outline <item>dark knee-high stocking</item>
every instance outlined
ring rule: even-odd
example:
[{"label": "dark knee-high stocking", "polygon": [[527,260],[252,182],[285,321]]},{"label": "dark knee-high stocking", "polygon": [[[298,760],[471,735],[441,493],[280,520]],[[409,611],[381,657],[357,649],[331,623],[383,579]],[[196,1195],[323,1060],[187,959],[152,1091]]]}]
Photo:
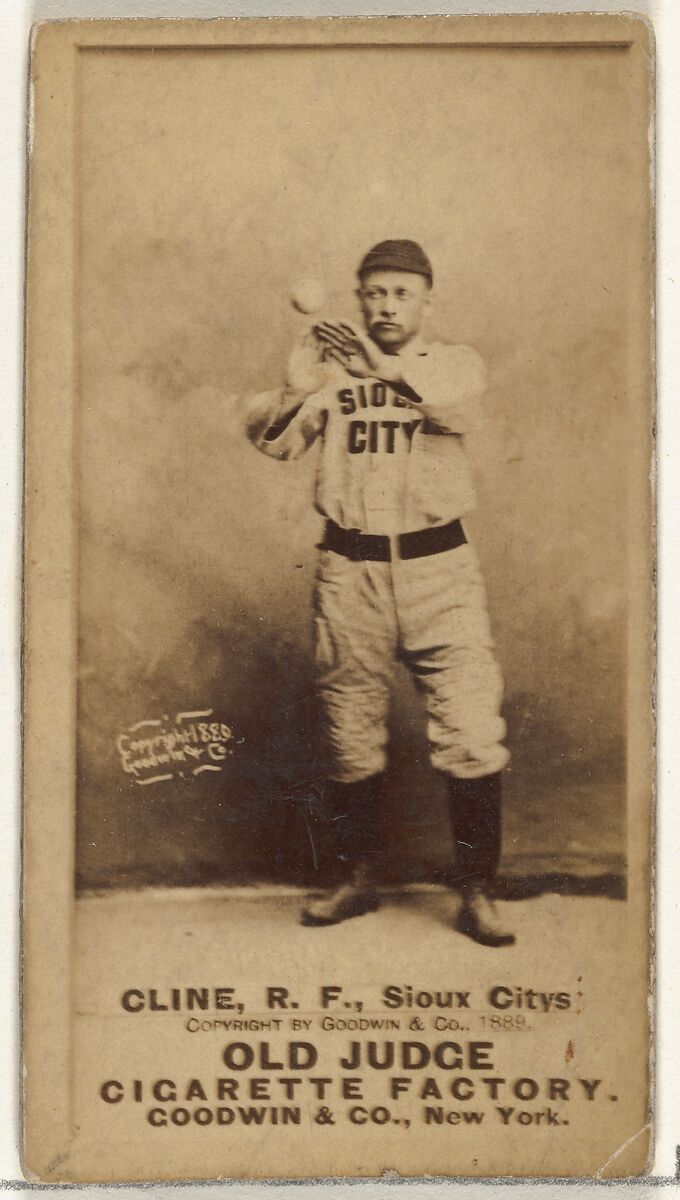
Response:
[{"label": "dark knee-high stocking", "polygon": [[458,872],[462,884],[473,883],[489,884],[495,876],[500,862],[502,822],[501,818],[502,802],[502,790],[501,775],[500,772],[473,779],[460,779],[448,775],[450,815],[457,857]]},{"label": "dark knee-high stocking", "polygon": [[355,782],[345,783],[330,780],[327,785],[329,802],[328,810],[333,832],[333,843],[338,862],[350,865],[360,861],[372,861],[381,851],[381,841],[378,817],[378,804],[383,775],[379,773]]}]

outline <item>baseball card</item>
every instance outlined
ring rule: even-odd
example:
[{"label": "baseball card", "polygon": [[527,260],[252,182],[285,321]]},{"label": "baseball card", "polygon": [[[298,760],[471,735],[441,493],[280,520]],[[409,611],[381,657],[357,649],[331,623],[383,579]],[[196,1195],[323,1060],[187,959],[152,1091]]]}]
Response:
[{"label": "baseball card", "polygon": [[654,708],[653,33],[641,16],[587,15],[386,18],[63,21],[37,25],[31,41],[26,390],[24,981],[24,1171],[44,1183],[329,1178],[628,1178],[646,1173],[653,1153],[650,1034]]}]

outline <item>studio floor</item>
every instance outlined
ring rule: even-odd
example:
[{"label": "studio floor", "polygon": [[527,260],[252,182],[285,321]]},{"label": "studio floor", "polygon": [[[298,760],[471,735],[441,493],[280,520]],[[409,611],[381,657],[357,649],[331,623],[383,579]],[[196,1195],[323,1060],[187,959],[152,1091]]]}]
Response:
[{"label": "studio floor", "polygon": [[[168,986],[174,981],[191,985],[238,982],[247,989],[247,978],[292,972],[301,979],[356,978],[359,966],[408,980],[439,986],[462,970],[474,981],[483,970],[531,985],[534,976],[549,973],[556,991],[567,979],[606,961],[626,929],[627,904],[619,900],[590,896],[543,894],[528,899],[499,902],[499,910],[517,935],[516,945],[493,950],[475,944],[454,929],[458,902],[457,893],[435,886],[413,886],[384,894],[380,910],[327,928],[307,928],[298,923],[306,892],[288,888],[154,888],[83,895],[76,903],[76,935],[81,983],[78,1009],[83,1015],[99,1011],[125,986]],[[239,961],[230,952],[238,943]]]}]

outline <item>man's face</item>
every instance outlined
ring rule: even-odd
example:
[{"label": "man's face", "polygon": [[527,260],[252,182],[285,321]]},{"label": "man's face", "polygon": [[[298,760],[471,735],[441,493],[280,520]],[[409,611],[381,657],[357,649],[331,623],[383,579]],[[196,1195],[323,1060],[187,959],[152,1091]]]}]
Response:
[{"label": "man's face", "polygon": [[419,331],[424,314],[429,306],[429,287],[426,278],[413,272],[394,270],[375,270],[364,275],[357,293],[360,303],[367,332],[384,352],[395,353],[414,337]]}]

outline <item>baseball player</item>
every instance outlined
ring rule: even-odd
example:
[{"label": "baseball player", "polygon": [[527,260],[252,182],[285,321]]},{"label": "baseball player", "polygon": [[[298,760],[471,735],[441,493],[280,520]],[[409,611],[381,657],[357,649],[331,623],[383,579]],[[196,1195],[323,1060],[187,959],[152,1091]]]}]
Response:
[{"label": "baseball player", "polygon": [[326,520],[314,595],[315,658],[329,761],[328,795],[341,879],[339,885],[303,910],[303,924],[330,925],[379,907],[368,866],[378,851],[376,811],[386,759],[391,682],[396,660],[404,662],[426,702],[431,763],[446,777],[462,899],[457,928],[482,944],[496,946],[513,942],[490,895],[501,849],[501,773],[508,760],[501,715],[502,681],[494,653],[479,562],[460,521],[476,502],[463,437],[480,422],[486,370],[478,353],[468,346],[425,341],[420,328],[431,304],[432,267],[422,248],[411,240],[392,240],[375,245],[359,264],[357,293],[364,328],[348,321],[319,320],[293,348],[283,390],[260,394],[249,416],[248,433],[258,449],[279,460],[294,459],[321,438],[315,505]]}]

